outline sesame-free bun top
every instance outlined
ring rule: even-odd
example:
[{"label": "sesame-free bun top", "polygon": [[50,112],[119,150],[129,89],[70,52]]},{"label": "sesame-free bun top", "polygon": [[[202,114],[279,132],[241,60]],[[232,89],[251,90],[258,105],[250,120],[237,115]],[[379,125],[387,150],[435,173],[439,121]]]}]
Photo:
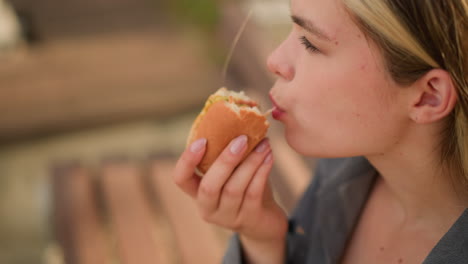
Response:
[{"label": "sesame-free bun top", "polygon": [[247,149],[242,159],[243,161],[253,149],[266,135],[269,125],[267,119],[259,110],[255,101],[251,99],[242,92],[238,92],[230,91],[223,87],[209,97],[205,104],[204,108],[194,121],[188,137],[187,144],[188,145],[201,138],[207,138],[207,143],[206,150],[203,158],[197,167],[196,173],[200,176],[203,176],[221,153],[229,144],[235,138],[241,135],[246,135],[248,138]]}]

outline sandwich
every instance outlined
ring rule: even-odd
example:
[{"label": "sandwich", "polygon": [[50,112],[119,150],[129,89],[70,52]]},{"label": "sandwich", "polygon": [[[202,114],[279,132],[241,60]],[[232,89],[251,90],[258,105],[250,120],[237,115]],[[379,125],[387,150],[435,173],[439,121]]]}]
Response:
[{"label": "sandwich", "polygon": [[206,138],[207,142],[205,154],[195,171],[197,175],[203,176],[221,153],[229,144],[235,138],[241,135],[245,135],[248,137],[247,148],[242,159],[243,161],[254,148],[265,137],[270,124],[265,117],[268,113],[262,114],[256,101],[250,98],[243,92],[237,92],[231,91],[223,87],[209,97],[202,110],[193,123],[187,141],[187,145],[201,138]]}]

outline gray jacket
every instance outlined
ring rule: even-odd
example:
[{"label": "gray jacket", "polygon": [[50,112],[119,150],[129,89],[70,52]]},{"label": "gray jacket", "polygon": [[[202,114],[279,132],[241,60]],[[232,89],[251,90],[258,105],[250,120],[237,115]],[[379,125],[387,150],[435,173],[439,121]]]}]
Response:
[{"label": "gray jacket", "polygon": [[[307,189],[290,219],[286,253],[287,259],[285,263],[292,264],[333,264],[338,263],[360,214],[377,174],[375,170],[365,158],[361,157],[333,159],[322,159],[318,164],[316,172],[311,184]],[[422,264],[468,264],[468,208],[460,217],[446,234],[442,238],[432,250]],[[228,264],[238,264],[245,263],[242,254],[242,246],[236,234],[231,240],[225,256],[223,263]]]}]

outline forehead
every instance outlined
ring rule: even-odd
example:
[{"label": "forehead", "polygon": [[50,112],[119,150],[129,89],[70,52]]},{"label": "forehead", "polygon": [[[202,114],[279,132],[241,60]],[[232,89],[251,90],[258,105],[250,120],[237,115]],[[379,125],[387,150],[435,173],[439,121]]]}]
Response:
[{"label": "forehead", "polygon": [[342,0],[290,0],[291,10],[292,15],[297,15],[309,20],[318,27],[322,29],[334,40],[341,38],[344,33],[359,32],[358,28],[353,21],[350,16],[346,11]]}]

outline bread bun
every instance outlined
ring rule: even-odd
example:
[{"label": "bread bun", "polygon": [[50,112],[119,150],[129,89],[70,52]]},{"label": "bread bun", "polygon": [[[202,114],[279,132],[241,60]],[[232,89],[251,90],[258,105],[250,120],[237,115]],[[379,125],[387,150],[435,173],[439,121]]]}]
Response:
[{"label": "bread bun", "polygon": [[242,159],[243,161],[253,149],[266,135],[269,125],[268,121],[258,108],[256,102],[248,97],[242,92],[236,92],[230,91],[225,88],[221,88],[215,93],[210,96],[205,104],[205,106],[194,122],[190,131],[187,142],[188,145],[201,138],[206,138],[207,142],[206,151],[202,160],[199,164],[196,171],[197,175],[202,176],[206,173],[215,160],[233,139],[241,135],[246,135],[248,138],[248,147]]}]

